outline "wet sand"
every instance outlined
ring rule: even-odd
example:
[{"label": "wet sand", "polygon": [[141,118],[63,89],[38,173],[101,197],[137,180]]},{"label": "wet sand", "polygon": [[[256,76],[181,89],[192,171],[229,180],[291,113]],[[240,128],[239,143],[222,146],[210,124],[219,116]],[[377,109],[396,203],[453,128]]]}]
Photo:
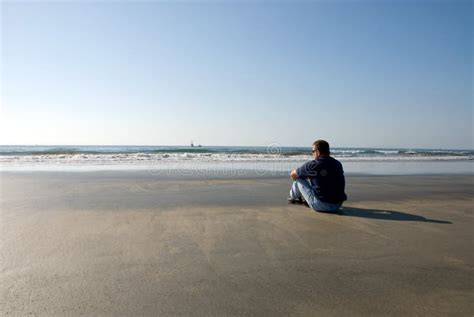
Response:
[{"label": "wet sand", "polygon": [[474,176],[347,176],[347,191],[349,198],[341,215],[317,213],[303,206],[287,205],[286,198],[291,181],[283,177],[264,178],[214,179],[159,177],[140,172],[44,173],[0,173],[0,263],[0,315],[164,315],[224,315],[383,316],[471,316],[474,312],[474,238],[473,229]]}]

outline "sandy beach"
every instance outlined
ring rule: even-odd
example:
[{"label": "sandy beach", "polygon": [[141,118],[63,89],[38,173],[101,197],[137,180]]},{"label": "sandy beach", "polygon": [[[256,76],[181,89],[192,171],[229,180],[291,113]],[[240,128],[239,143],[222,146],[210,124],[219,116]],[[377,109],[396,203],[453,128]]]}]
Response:
[{"label": "sandy beach", "polygon": [[474,175],[378,176],[347,176],[347,193],[349,197],[341,215],[317,213],[303,206],[288,205],[286,201],[290,180],[285,177],[202,178],[160,177],[141,172],[1,172],[0,213],[1,239],[0,303],[1,315],[73,316],[77,315],[124,316],[147,315],[173,316],[179,315],[218,316],[241,315],[362,316],[472,316],[474,312],[474,280],[473,217]]}]

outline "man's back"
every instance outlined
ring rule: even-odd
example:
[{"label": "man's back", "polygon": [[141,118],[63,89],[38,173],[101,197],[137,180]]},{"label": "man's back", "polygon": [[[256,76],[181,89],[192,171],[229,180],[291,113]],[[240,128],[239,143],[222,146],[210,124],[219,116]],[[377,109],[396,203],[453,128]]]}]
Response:
[{"label": "man's back", "polygon": [[299,168],[297,170],[298,177],[303,178],[309,178],[315,193],[318,199],[324,202],[331,203],[341,203],[347,199],[345,192],[345,180],[342,165],[339,161],[329,156],[322,156],[317,159],[307,162]]}]

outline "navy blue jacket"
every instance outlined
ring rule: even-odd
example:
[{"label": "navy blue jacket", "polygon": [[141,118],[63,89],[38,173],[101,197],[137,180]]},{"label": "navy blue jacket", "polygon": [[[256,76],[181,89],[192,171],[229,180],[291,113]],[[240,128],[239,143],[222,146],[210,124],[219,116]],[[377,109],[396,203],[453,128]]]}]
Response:
[{"label": "navy blue jacket", "polygon": [[312,186],[317,198],[323,202],[332,203],[341,203],[347,199],[345,192],[345,179],[342,164],[337,160],[332,157],[329,156],[325,157],[320,157],[319,159],[310,161],[304,164],[296,170],[297,174],[299,178],[309,178]]}]

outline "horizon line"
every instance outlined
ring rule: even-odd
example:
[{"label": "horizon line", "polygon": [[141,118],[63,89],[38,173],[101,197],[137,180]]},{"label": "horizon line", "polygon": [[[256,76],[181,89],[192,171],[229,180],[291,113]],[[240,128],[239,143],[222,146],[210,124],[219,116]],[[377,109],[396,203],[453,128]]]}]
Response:
[{"label": "horizon line", "polygon": [[[188,145],[173,145],[163,144],[159,145],[141,144],[136,145],[132,144],[0,144],[0,147],[13,146],[55,146],[60,147],[62,146],[67,147],[80,146],[84,147],[88,146],[93,147],[161,147],[187,147],[191,148],[192,146]],[[337,149],[341,148],[362,149],[405,149],[428,150],[463,150],[474,151],[474,148],[444,148],[414,147],[401,147],[379,146],[370,146],[366,147],[360,146],[329,146],[332,148]],[[282,145],[277,142],[273,142],[266,145],[204,145],[200,144],[200,146],[194,145],[193,147],[203,147],[201,148],[210,147],[261,147],[278,146],[284,148],[288,148],[292,147],[297,148],[311,148],[311,145],[304,146],[294,145]]]}]

